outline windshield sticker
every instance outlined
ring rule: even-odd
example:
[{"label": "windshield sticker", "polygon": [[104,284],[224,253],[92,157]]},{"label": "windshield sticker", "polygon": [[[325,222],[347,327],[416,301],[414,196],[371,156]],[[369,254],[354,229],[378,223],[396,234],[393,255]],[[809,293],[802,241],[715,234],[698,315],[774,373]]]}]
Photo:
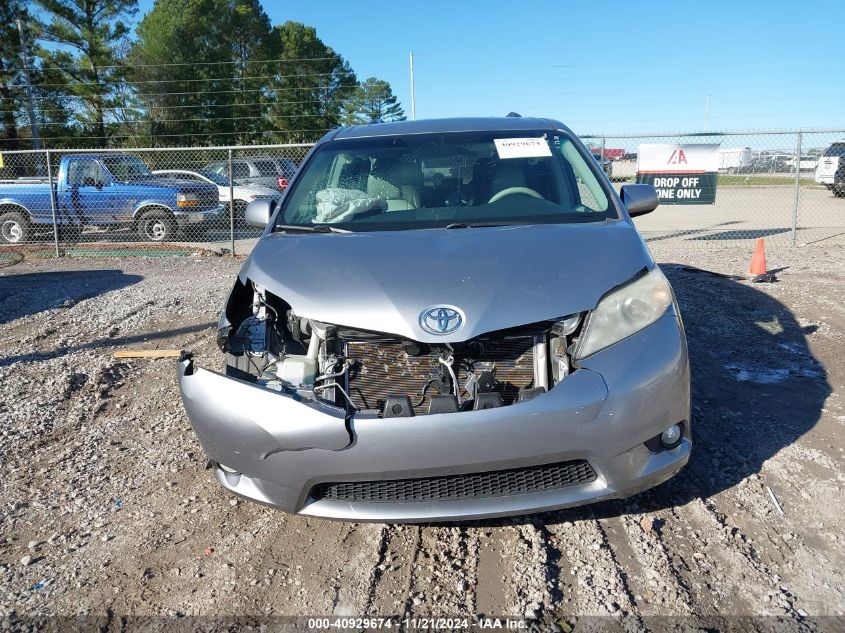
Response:
[{"label": "windshield sticker", "polygon": [[503,139],[493,139],[500,159],[543,157],[547,157],[551,156],[551,151],[545,138],[507,138]]}]

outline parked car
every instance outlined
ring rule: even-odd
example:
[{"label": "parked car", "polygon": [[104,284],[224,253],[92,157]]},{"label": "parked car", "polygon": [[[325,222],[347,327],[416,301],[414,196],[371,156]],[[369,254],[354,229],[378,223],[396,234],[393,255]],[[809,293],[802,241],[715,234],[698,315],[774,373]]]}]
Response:
[{"label": "parked car", "polygon": [[[205,170],[171,169],[153,170],[153,174],[199,182],[211,183],[217,187],[220,201],[226,205],[230,203],[230,181],[226,177],[214,172]],[[243,220],[247,204],[257,199],[272,198],[280,194],[278,190],[258,185],[236,185],[231,188],[235,200],[234,210],[236,220]]]},{"label": "parked car", "polygon": [[815,182],[823,184],[829,189],[838,197],[845,197],[845,138],[834,143],[824,150],[822,157],[819,159],[814,176]]},{"label": "parked car", "polygon": [[[188,226],[200,229],[220,219],[223,207],[219,202],[216,186],[201,182],[155,177],[144,162],[131,155],[104,153],[68,155],[61,159],[56,179],[52,187],[56,206],[56,222],[65,230],[80,230],[85,224],[109,227],[130,225],[146,241],[163,241],[173,239],[181,228]],[[4,243],[19,243],[31,241],[37,229],[51,229],[53,221],[50,184],[47,179],[24,178],[15,180],[0,180],[0,240]]]},{"label": "parked car", "polygon": [[[240,185],[258,185],[275,189],[279,191],[284,191],[297,169],[297,165],[292,159],[272,157],[250,157],[232,159],[232,173],[234,182]],[[219,161],[208,164],[204,169],[226,177],[229,173],[229,161]]]},{"label": "parked car", "polygon": [[624,185],[619,196],[578,138],[558,121],[508,117],[401,122],[339,128],[320,139],[281,200],[257,200],[247,207],[248,222],[266,229],[235,281],[219,320],[217,341],[226,358],[223,374],[202,368],[187,354],[177,364],[183,404],[220,484],[234,493],[293,513],[358,521],[428,521],[527,513],[631,495],[668,479],[687,463],[691,448],[690,376],[685,335],[672,289],[630,219],[658,207],[657,193],[649,184]]},{"label": "parked car", "polygon": [[[799,171],[808,171],[816,169],[818,162],[818,157],[807,155],[801,155],[798,159],[798,167]],[[796,159],[794,155],[785,163],[790,170],[794,171],[796,163]]]},{"label": "parked car", "polygon": [[786,163],[790,160],[790,155],[780,154],[761,154],[754,157],[750,165],[746,168],[740,168],[739,173],[788,173],[792,168]]}]

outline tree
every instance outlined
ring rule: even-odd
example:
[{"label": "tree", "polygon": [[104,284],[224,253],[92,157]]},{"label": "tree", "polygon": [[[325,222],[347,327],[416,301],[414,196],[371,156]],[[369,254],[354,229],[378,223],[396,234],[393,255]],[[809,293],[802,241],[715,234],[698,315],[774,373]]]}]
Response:
[{"label": "tree", "polygon": [[371,77],[360,83],[344,105],[343,125],[360,125],[364,124],[405,120],[405,115],[403,110],[388,82]]},{"label": "tree", "polygon": [[158,143],[226,143],[247,142],[259,138],[266,125],[264,110],[270,99],[264,94],[271,72],[264,63],[272,51],[270,22],[257,0],[157,0],[153,8],[138,25],[136,41],[129,52],[129,79],[134,84],[138,107],[149,121],[148,132]]},{"label": "tree", "polygon": [[9,0],[0,4],[0,111],[2,115],[4,148],[8,150],[16,150],[20,148],[17,120],[20,112],[25,109],[25,93],[20,87],[23,83],[21,68],[22,61],[19,35],[15,21],[19,18],[29,23],[29,18],[26,4],[20,0]]},{"label": "tree", "polygon": [[343,104],[357,85],[356,77],[349,63],[318,37],[315,29],[298,22],[289,21],[273,29],[274,56],[280,60],[275,70],[275,75],[268,86],[273,99],[268,109],[268,117],[277,140],[288,142],[303,142],[316,140],[325,132],[339,125]]},{"label": "tree", "polygon": [[58,50],[44,51],[42,55],[46,66],[57,69],[66,86],[57,86],[78,98],[81,106],[80,117],[84,126],[93,132],[98,145],[106,145],[106,112],[117,106],[118,102],[114,97],[115,88],[122,80],[124,68],[118,62],[117,49],[129,33],[129,28],[122,20],[133,17],[137,10],[137,0],[36,0],[37,4],[45,11],[49,19],[41,35],[42,40],[61,45]]}]

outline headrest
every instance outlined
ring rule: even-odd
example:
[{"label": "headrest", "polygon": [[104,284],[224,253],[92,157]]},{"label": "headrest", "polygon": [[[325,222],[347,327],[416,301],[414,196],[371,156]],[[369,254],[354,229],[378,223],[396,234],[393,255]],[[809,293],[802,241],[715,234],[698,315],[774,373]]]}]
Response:
[{"label": "headrest", "polygon": [[527,181],[523,167],[519,161],[509,159],[500,161],[496,170],[495,176],[493,177],[491,191],[496,192],[513,187],[527,187]]}]

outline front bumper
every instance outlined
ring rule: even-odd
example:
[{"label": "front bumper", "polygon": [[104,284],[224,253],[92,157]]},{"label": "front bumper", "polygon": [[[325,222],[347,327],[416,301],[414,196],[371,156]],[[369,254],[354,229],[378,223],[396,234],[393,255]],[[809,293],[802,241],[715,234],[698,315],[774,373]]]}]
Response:
[{"label": "front bumper", "polygon": [[219,204],[208,209],[195,211],[179,210],[174,211],[174,215],[180,228],[193,227],[200,225],[210,225],[222,223],[228,216],[228,206],[223,204]]},{"label": "front bumper", "polygon": [[[625,497],[664,482],[685,465],[690,453],[690,373],[683,329],[675,315],[667,314],[648,328],[584,360],[581,367],[547,393],[535,399],[496,409],[389,419],[356,415],[346,420],[338,409],[305,403],[265,388],[194,367],[191,360],[180,361],[178,369],[183,401],[195,431],[213,465],[217,480],[232,492],[291,513],[358,521],[414,521],[471,519],[551,510],[612,498]],[[435,501],[361,502],[315,499],[311,491],[319,483],[424,478],[512,469],[571,460],[587,460],[596,473],[595,481],[532,493]],[[681,420],[685,423],[685,439],[675,449],[653,452],[643,443]]]}]

